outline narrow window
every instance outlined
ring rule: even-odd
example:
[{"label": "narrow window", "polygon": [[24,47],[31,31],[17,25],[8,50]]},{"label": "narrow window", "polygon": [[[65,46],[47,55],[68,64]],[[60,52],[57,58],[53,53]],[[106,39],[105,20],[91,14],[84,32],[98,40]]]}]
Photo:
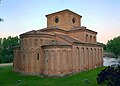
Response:
[{"label": "narrow window", "polygon": [[39,53],[37,53],[37,60],[39,60]]}]

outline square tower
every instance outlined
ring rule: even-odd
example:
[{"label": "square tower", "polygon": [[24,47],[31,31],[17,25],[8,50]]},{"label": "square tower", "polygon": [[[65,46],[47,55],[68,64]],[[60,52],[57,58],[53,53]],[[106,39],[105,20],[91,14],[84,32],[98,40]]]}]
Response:
[{"label": "square tower", "polygon": [[46,15],[47,19],[47,27],[57,27],[64,30],[68,30],[72,29],[76,27],[81,27],[81,20],[82,16],[71,11],[67,9],[64,10],[50,14]]}]

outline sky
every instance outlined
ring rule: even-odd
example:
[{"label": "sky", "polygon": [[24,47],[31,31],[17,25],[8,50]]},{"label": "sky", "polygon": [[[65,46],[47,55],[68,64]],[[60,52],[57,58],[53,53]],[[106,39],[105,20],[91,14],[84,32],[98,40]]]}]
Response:
[{"label": "sky", "polygon": [[18,36],[23,33],[32,30],[36,30],[41,29],[47,27],[47,20],[45,16],[45,15],[59,11],[66,9],[68,9],[81,15],[82,17],[82,26],[88,27],[87,28],[95,31],[98,32],[97,37],[97,41],[106,44],[108,40],[110,40],[120,35],[120,0],[2,0],[0,4],[0,18],[2,18],[5,20],[2,22],[0,22],[0,38],[11,36]]}]

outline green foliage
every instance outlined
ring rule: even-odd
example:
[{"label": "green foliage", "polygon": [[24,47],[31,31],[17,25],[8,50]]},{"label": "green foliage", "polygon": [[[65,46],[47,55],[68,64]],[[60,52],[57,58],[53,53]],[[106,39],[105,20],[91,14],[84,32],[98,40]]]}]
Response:
[{"label": "green foliage", "polygon": [[112,86],[120,86],[120,65],[111,65],[113,66],[109,66],[103,70],[98,74],[97,81],[99,85]]},{"label": "green foliage", "polygon": [[18,73],[12,72],[12,66],[8,66],[6,67],[1,67],[0,74],[0,86],[98,86],[96,79],[97,75],[104,67],[93,69],[95,70],[91,70],[75,74],[71,76],[67,76],[62,78],[48,78],[37,76],[26,76]]},{"label": "green foliage", "polygon": [[115,38],[114,39],[107,42],[106,49],[108,52],[113,52],[116,56],[117,58],[120,54],[120,36],[119,36]]},{"label": "green foliage", "polygon": [[0,63],[6,63],[14,61],[13,60],[13,46],[17,46],[20,45],[20,39],[16,36],[17,37],[13,37],[9,36],[8,38],[2,38],[4,39],[0,38]]}]

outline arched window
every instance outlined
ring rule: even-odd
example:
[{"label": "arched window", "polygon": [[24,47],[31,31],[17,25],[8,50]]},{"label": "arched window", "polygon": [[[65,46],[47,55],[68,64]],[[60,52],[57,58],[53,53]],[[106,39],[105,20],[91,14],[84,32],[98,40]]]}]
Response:
[{"label": "arched window", "polygon": [[92,35],[90,35],[90,44],[92,41]]},{"label": "arched window", "polygon": [[39,60],[39,53],[37,53],[37,60]]},{"label": "arched window", "polygon": [[85,42],[88,42],[88,34],[86,34],[85,38]]},{"label": "arched window", "polygon": [[94,35],[93,40],[94,44],[96,41],[96,37]]}]

